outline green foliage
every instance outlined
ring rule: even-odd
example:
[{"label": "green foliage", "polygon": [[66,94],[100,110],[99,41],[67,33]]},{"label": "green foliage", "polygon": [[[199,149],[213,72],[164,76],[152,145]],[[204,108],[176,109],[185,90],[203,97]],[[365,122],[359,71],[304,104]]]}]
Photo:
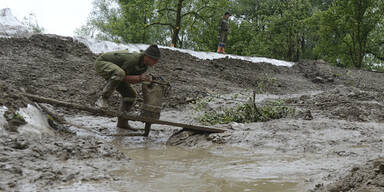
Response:
[{"label": "green foliage", "polygon": [[88,36],[102,40],[107,40],[119,42],[122,39],[118,35],[114,34],[117,32],[121,33],[121,29],[119,27],[118,20],[118,16],[120,13],[119,7],[116,7],[116,0],[93,0],[93,9],[91,12],[86,25],[83,26],[75,31],[75,34],[83,36]]},{"label": "green foliage", "polygon": [[28,29],[28,30],[34,33],[42,33],[46,30],[44,28],[39,25],[37,19],[36,20],[36,15],[34,13],[30,13],[29,15],[24,17],[22,22],[24,26],[25,25]]},{"label": "green foliage", "polygon": [[[224,124],[232,122],[244,123],[257,122],[263,122],[275,119],[278,119],[286,117],[291,114],[294,114],[295,109],[284,105],[284,102],[281,100],[269,101],[261,106],[256,106],[254,93],[253,96],[249,98],[248,102],[235,105],[235,106],[227,108],[220,107],[216,109],[211,108],[209,104],[215,98],[222,98],[219,96],[211,96],[202,98],[198,98],[192,105],[193,110],[198,113],[198,120],[202,123],[206,125]],[[236,100],[239,96],[239,94],[234,94],[230,100]]]},{"label": "green foliage", "polygon": [[218,43],[218,24],[224,12],[228,11],[232,13],[228,38],[226,52],[233,54],[251,56],[259,56],[294,61],[302,59],[322,59],[336,65],[336,59],[340,60],[340,66],[373,69],[384,61],[384,17],[384,2],[380,0],[263,0],[238,0],[234,1],[220,0],[211,1],[207,0],[166,0],[162,1],[152,0],[94,0],[94,8],[86,25],[76,31],[77,35],[87,35],[99,39],[130,43],[156,43],[162,45],[174,44],[178,47],[203,51],[215,51]]},{"label": "green foliage", "polygon": [[213,98],[211,97],[206,97],[204,98],[197,98],[195,102],[192,105],[193,110],[197,112],[199,111],[203,111],[208,105],[209,102],[213,100]]},{"label": "green foliage", "polygon": [[255,89],[255,93],[262,94],[263,94],[267,93],[267,89],[274,86],[276,82],[276,78],[271,76],[267,74],[265,74],[262,76],[257,78],[257,83],[258,81],[257,87]]},{"label": "green foliage", "polygon": [[[218,43],[218,26],[219,22],[223,16],[226,11],[231,11],[227,8],[231,6],[231,2],[224,0],[219,0],[215,1],[209,1],[209,4],[206,4],[207,8],[200,10],[198,18],[194,17],[187,17],[184,21],[187,25],[183,34],[182,42],[182,47],[187,48],[203,51],[216,51]],[[204,1],[195,1],[200,2],[199,6],[204,8]]]},{"label": "green foliage", "polygon": [[308,0],[293,0],[283,1],[275,0],[267,1],[241,0],[236,3],[238,9],[234,13],[238,13],[240,18],[236,18],[235,22],[236,26],[231,25],[231,31],[228,44],[230,44],[228,50],[236,54],[243,55],[263,56],[268,57],[293,61],[299,60],[304,51],[306,26],[304,21],[311,15],[311,7]]},{"label": "green foliage", "polygon": [[26,121],[23,116],[19,113],[15,111],[11,110],[7,110],[4,114],[5,115],[3,115],[8,122],[12,121],[18,124],[19,125],[27,124],[26,123]]},{"label": "green foliage", "polygon": [[279,100],[277,101],[271,101],[267,103],[261,107],[256,106],[253,101],[230,108],[225,109],[221,111],[217,111],[213,110],[205,112],[202,116],[199,117],[199,121],[204,124],[207,125],[224,124],[232,122],[244,123],[257,122],[263,122],[275,119],[283,118],[290,114],[294,113],[294,109],[283,106],[284,103]]},{"label": "green foliage", "polygon": [[320,28],[319,32],[320,36],[319,45],[315,48],[315,52],[321,57],[332,63],[336,63],[336,59],[339,58],[344,66],[351,66],[361,68],[365,65],[363,62],[365,57],[375,45],[372,39],[378,38],[379,34],[375,34],[378,27],[382,26],[383,4],[382,0],[336,0],[328,10],[324,11],[321,17]]},{"label": "green foliage", "polygon": [[[94,8],[88,21],[88,24],[77,30],[76,34],[83,35],[120,42],[133,43],[155,43],[163,45],[170,45],[172,42],[175,46],[187,48],[196,48],[208,50],[213,47],[212,40],[211,42],[200,40],[203,36],[209,38],[213,36],[212,30],[204,31],[200,31],[200,29],[208,29],[213,27],[214,18],[218,12],[217,6],[224,6],[228,4],[225,0],[212,1],[202,0],[166,0],[162,1],[150,0],[94,0]],[[197,44],[196,41],[203,41],[203,44]],[[208,45],[202,45],[208,42]]]}]

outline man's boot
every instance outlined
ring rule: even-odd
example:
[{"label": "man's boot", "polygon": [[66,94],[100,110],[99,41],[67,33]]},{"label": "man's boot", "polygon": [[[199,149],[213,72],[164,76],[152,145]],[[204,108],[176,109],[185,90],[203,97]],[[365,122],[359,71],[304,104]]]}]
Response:
[{"label": "man's boot", "polygon": [[131,127],[128,122],[128,119],[123,118],[122,115],[126,114],[127,114],[132,107],[134,103],[134,102],[125,102],[123,97],[120,110],[122,114],[121,116],[118,117],[117,127],[122,129],[137,130],[137,129]]},{"label": "man's boot", "polygon": [[128,122],[128,119],[124,119],[124,118],[120,116],[121,117],[118,117],[117,127],[123,129],[131,130],[136,131],[137,129],[130,126]]},{"label": "man's boot", "polygon": [[221,46],[218,46],[217,53],[220,53],[221,51]]},{"label": "man's boot", "polygon": [[225,48],[223,46],[222,51],[222,53],[225,54]]},{"label": "man's boot", "polygon": [[110,80],[104,85],[101,96],[98,99],[95,104],[96,104],[96,106],[100,108],[104,108],[104,109],[108,107],[108,100],[111,96],[114,91],[118,86],[120,82],[121,81],[114,80]]}]

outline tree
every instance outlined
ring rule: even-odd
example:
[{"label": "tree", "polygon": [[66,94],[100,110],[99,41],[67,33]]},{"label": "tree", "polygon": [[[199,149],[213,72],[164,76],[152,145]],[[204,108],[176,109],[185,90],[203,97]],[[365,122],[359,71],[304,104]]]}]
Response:
[{"label": "tree", "polygon": [[[238,3],[239,12],[243,13],[242,19],[244,18],[239,24],[236,33],[237,34],[245,35],[246,39],[238,35],[236,38],[236,42],[229,42],[229,44],[236,44],[244,50],[243,54],[257,55],[296,61],[300,59],[305,45],[305,19],[311,15],[311,8],[308,0],[280,0],[262,1],[240,0]],[[246,45],[243,47],[239,44]]]},{"label": "tree", "polygon": [[39,25],[37,19],[36,20],[36,15],[34,13],[30,13],[29,15],[24,17],[22,23],[24,25],[28,28],[28,30],[34,33],[42,33],[46,30],[44,28]]},{"label": "tree", "polygon": [[312,6],[313,9],[323,11],[327,10],[332,4],[332,3],[336,1],[337,0],[310,0],[310,2]]},{"label": "tree", "polygon": [[[184,17],[184,21],[185,25],[184,30],[181,31],[181,36],[182,47],[187,48],[191,48],[196,50],[209,51],[216,51],[218,43],[218,28],[219,22],[222,18],[225,12],[229,11],[233,11],[227,8],[232,7],[230,1],[224,0],[218,0],[209,2],[209,7],[204,8],[199,10],[199,17],[194,16]],[[205,1],[195,1],[196,5],[195,6],[201,7],[205,7]],[[229,39],[232,35],[232,31],[229,35]]]},{"label": "tree", "polygon": [[99,39],[104,40],[119,41],[119,37],[115,35],[115,32],[119,30],[117,25],[116,25],[119,13],[119,11],[116,7],[116,0],[94,0],[92,4],[93,4],[93,8],[90,14],[86,24],[75,31],[75,34],[83,36],[88,36]]},{"label": "tree", "polygon": [[157,1],[156,7],[158,8],[157,12],[158,16],[152,23],[146,27],[150,27],[156,25],[168,26],[169,32],[171,38],[170,40],[171,46],[183,47],[183,42],[188,41],[193,34],[191,34],[191,30],[195,32],[194,27],[197,23],[200,25],[210,25],[210,19],[215,15],[209,14],[217,10],[217,5],[225,0],[212,1],[208,0],[165,0],[163,1]]},{"label": "tree", "polygon": [[369,52],[373,53],[370,48],[375,47],[371,39],[378,36],[373,34],[377,28],[382,25],[383,3],[381,0],[336,0],[329,9],[322,14],[319,33],[320,35],[320,41],[315,51],[324,58],[330,62],[334,63],[338,59],[347,66],[353,66],[359,68],[363,67],[364,58]]},{"label": "tree", "polygon": [[346,66],[354,66],[359,68],[382,61],[384,57],[383,45],[384,37],[383,0],[240,0],[233,1],[221,0],[212,1],[206,0],[94,0],[94,8],[86,25],[77,31],[77,34],[88,35],[100,39],[129,43],[156,43],[162,45],[173,45],[178,47],[206,51],[214,51],[217,46],[218,23],[224,12],[228,11],[232,13],[226,51],[237,55],[261,56],[294,61],[301,59],[323,59],[334,64],[338,58]]},{"label": "tree", "polygon": [[139,43],[156,43],[164,45],[172,44],[173,46],[183,47],[183,42],[187,42],[187,46],[191,46],[190,42],[190,38],[195,36],[190,31],[195,32],[195,25],[209,25],[210,19],[214,16],[210,13],[217,9],[217,5],[221,2],[225,2],[225,0],[212,1],[206,0],[166,0],[162,1],[154,0],[93,0],[94,8],[86,25],[77,31],[76,34],[83,35],[89,35],[94,36],[100,39],[106,39],[120,42]]}]

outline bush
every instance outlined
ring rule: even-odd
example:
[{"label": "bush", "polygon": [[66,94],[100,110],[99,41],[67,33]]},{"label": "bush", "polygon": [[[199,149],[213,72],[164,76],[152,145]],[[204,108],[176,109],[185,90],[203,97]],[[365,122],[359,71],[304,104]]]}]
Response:
[{"label": "bush", "polygon": [[[265,104],[261,107],[257,107],[255,103],[254,104],[254,99],[250,99],[249,102],[233,107],[217,111],[212,109],[203,113],[198,119],[201,123],[205,125],[226,124],[232,122],[242,123],[259,122],[265,122],[274,119],[278,119],[283,118],[287,116],[291,113],[294,113],[294,109],[284,106],[284,102],[280,100],[274,101],[270,101]],[[197,110],[203,110],[202,106]]]}]

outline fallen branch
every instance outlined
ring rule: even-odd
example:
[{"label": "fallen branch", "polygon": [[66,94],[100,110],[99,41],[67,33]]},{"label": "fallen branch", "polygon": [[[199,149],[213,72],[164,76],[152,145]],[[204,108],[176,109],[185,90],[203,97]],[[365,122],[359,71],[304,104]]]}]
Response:
[{"label": "fallen branch", "polygon": [[118,112],[100,109],[95,108],[82,105],[65,102],[54,99],[42,97],[40,96],[24,93],[23,95],[36,102],[45,103],[63,107],[76,109],[89,112],[95,115],[105,116],[110,117],[118,117],[120,116],[126,119],[134,121],[139,121],[147,123],[164,125],[168,125],[177,127],[181,127],[188,130],[204,132],[213,133],[221,133],[226,131],[224,130],[215,128],[199,126],[192,125],[180,123],[171,122],[167,121],[154,119],[145,117],[122,114]]}]

